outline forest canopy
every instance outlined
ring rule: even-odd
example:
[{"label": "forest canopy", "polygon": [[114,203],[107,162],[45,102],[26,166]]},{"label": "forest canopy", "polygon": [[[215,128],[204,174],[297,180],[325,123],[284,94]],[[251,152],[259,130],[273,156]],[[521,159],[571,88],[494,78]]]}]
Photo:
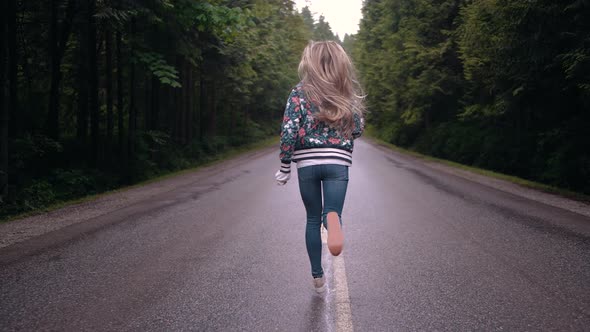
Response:
[{"label": "forest canopy", "polygon": [[290,0],[143,0],[7,0],[0,3],[2,44],[0,56],[1,102],[2,107],[0,185],[0,216],[41,208],[54,203],[127,185],[164,173],[189,167],[208,160],[220,151],[264,139],[276,134],[289,90],[298,82],[297,67],[303,48],[312,38],[336,38],[322,16],[317,22],[306,7],[301,14]]},{"label": "forest canopy", "polygon": [[354,53],[367,95],[367,102],[371,113],[370,122],[380,138],[397,145],[411,148],[430,155],[509,174],[580,192],[590,193],[590,32],[590,0],[555,1],[551,0],[365,0],[360,30],[348,43],[354,42]]},{"label": "forest canopy", "polygon": [[[206,162],[224,150],[276,136],[287,95],[298,80],[297,67],[302,50],[309,40],[339,40],[323,16],[316,18],[307,7],[297,11],[292,0],[26,0],[0,1],[1,28],[0,77],[0,217],[38,209],[59,202],[109,190]],[[353,57],[367,97],[368,121],[374,134],[385,141],[423,153],[580,192],[590,194],[590,0],[506,0],[364,0],[359,33],[343,36],[342,45]]]}]

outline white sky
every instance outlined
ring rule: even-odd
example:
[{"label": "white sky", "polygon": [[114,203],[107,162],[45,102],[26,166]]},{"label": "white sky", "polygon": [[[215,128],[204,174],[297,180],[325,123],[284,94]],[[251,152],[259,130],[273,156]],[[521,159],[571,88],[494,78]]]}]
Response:
[{"label": "white sky", "polygon": [[356,33],[358,30],[358,24],[362,16],[362,0],[295,0],[296,6],[299,10],[308,5],[317,22],[319,15],[324,15],[326,21],[329,22],[332,31],[339,36],[342,41],[345,33],[352,34]]}]

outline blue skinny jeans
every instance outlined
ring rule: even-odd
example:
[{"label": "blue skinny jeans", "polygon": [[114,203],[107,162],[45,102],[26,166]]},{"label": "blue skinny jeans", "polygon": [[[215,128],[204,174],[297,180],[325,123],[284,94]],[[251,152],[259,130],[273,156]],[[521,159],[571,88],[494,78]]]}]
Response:
[{"label": "blue skinny jeans", "polygon": [[311,265],[311,271],[314,278],[323,276],[323,270],[321,265],[322,249],[321,235],[320,231],[322,221],[326,226],[326,217],[329,212],[336,212],[340,219],[342,225],[341,215],[346,194],[349,177],[348,174],[348,166],[332,164],[326,165],[316,165],[303,167],[298,169],[298,179],[301,196],[306,209],[307,217],[306,232],[305,236],[306,240],[306,246]]}]

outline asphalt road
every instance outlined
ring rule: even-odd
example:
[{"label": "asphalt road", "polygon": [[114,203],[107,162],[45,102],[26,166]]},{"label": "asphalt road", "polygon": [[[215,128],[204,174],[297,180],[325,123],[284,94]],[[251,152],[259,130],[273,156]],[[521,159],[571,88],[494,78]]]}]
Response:
[{"label": "asphalt road", "polygon": [[343,218],[346,241],[343,255],[333,259],[324,249],[324,263],[330,288],[323,296],[314,293],[304,243],[305,213],[299,195],[296,176],[284,187],[275,186],[273,175],[279,165],[277,151],[272,150],[234,164],[221,165],[198,181],[185,183],[175,189],[79,223],[0,249],[0,330],[5,331],[237,331],[540,331],[590,331],[590,218],[541,203],[426,167],[413,159],[389,152],[361,140],[357,143]]}]

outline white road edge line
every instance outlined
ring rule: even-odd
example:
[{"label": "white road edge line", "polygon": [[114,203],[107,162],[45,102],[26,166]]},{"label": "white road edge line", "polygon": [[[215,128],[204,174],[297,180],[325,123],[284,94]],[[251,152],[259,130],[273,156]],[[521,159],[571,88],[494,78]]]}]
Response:
[{"label": "white road edge line", "polygon": [[[334,285],[335,310],[336,310],[335,316],[336,330],[338,332],[353,332],[354,330],[352,322],[352,317],[349,292],[344,259],[342,254],[338,257],[331,256]],[[327,233],[322,226],[322,243],[327,244]]]}]

